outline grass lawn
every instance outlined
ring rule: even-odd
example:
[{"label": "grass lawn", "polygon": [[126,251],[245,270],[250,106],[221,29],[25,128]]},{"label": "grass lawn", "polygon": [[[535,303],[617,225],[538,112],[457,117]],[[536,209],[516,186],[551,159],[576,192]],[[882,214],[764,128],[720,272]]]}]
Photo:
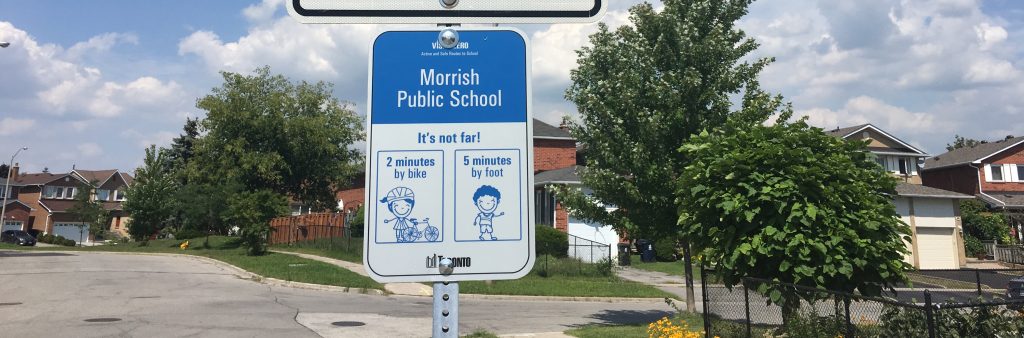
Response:
[{"label": "grass lawn", "polygon": [[[612,275],[606,275],[596,270],[596,265],[583,263],[577,260],[567,259],[558,259],[548,256],[540,256],[530,274],[519,280],[508,280],[494,281],[489,284],[481,281],[460,282],[460,291],[469,294],[550,296],[583,297],[623,297],[654,298],[675,297],[673,295],[644,284],[622,280]],[[277,250],[309,254],[338,259],[362,264],[362,238],[353,238],[351,244],[342,239],[338,239],[333,243],[322,241],[315,243],[311,241],[289,245],[276,245],[271,248]]]},{"label": "grass lawn", "polygon": [[610,273],[602,273],[597,264],[582,263],[577,260],[566,258],[559,259],[548,256],[540,256],[537,260],[531,273],[521,279],[494,281],[489,285],[482,281],[460,282],[460,292],[478,294],[514,295],[553,296],[580,297],[626,297],[649,298],[675,298],[674,295],[645,284],[622,280]]},{"label": "grass lawn", "polygon": [[292,245],[286,244],[272,245],[271,249],[276,250],[292,252],[315,255],[362,264],[363,242],[363,238],[359,237],[349,239],[338,238],[331,242],[327,240],[301,242]]},{"label": "grass lawn", "polygon": [[[204,237],[190,240],[190,247],[186,250],[182,250],[178,247],[184,240],[152,240],[145,246],[135,243],[86,247],[40,247],[29,249],[22,247],[22,249],[118,252],[165,253],[186,254],[207,257],[225,262],[246,270],[266,277],[306,283],[360,288],[383,289],[382,285],[369,278],[330,264],[286,254],[269,253],[261,256],[248,256],[240,246],[237,238],[214,236],[210,238],[209,248],[204,247]],[[0,248],[13,249],[18,247],[4,243]]]}]

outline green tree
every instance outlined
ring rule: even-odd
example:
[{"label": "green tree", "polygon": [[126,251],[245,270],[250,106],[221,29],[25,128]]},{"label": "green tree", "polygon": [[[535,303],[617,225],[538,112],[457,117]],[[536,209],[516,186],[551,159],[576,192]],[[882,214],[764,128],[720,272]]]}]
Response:
[{"label": "green tree", "polygon": [[955,135],[954,143],[948,144],[947,143],[946,150],[950,151],[961,148],[968,148],[987,143],[987,141],[982,141],[963,137],[959,135]]},{"label": "green tree", "polygon": [[336,206],[335,188],[346,185],[348,177],[354,177],[361,166],[362,155],[351,146],[355,142],[363,139],[362,119],[344,104],[331,95],[333,85],[322,82],[312,83],[302,82],[294,83],[280,75],[271,75],[269,68],[258,68],[251,76],[222,71],[224,83],[210,94],[198,100],[197,107],[207,111],[206,118],[199,122],[200,132],[205,134],[194,141],[195,153],[189,164],[190,182],[214,183],[226,180],[239,183],[249,191],[268,190],[300,200],[315,209],[332,211]]},{"label": "green tree", "polygon": [[86,239],[90,233],[97,238],[103,238],[110,223],[110,216],[109,211],[104,208],[102,203],[93,199],[94,189],[97,182],[79,184],[74,199],[74,204],[66,211],[75,219],[84,223],[79,225],[83,233],[83,238],[79,238],[73,239],[80,243]]},{"label": "green tree", "polygon": [[132,216],[127,225],[128,231],[134,240],[146,242],[150,236],[156,233],[166,225],[173,212],[172,206],[175,192],[178,187],[166,165],[165,150],[151,145],[145,152],[144,164],[136,170],[136,177],[134,183],[126,190],[126,199],[123,203],[123,208]]},{"label": "green tree", "polygon": [[[762,122],[783,106],[781,99],[760,90],[757,76],[772,59],[752,59],[747,56],[759,46],[734,24],[747,13],[750,1],[664,0],[664,10],[657,11],[647,2],[630,9],[631,23],[611,31],[605,24],[599,24],[598,32],[590,36],[590,45],[578,51],[578,67],[571,72],[572,84],[565,97],[576,104],[580,116],[578,121],[566,119],[570,132],[586,150],[587,169],[580,174],[581,182],[593,191],[592,196],[585,196],[577,189],[559,189],[560,200],[579,218],[612,225],[635,239],[680,238],[675,202],[677,195],[671,184],[690,161],[688,154],[677,151],[691,135],[722,124],[732,115],[743,115],[733,118],[754,124]],[[691,264],[687,238],[681,238],[684,251],[689,311],[694,311]],[[594,201],[618,206],[615,211],[607,212]]]},{"label": "green tree", "polygon": [[[692,161],[681,173],[679,181],[679,221],[695,248],[703,253],[708,261],[716,262],[715,271],[727,285],[736,285],[746,276],[805,286],[875,295],[905,280],[904,271],[912,267],[902,259],[909,253],[905,241],[910,241],[910,228],[899,219],[892,198],[895,194],[896,179],[879,169],[864,142],[845,141],[825,134],[821,129],[808,126],[804,120],[788,123],[781,120],[772,126],[742,124],[738,127],[728,126],[695,136],[681,149]],[[757,289],[782,307],[785,315],[799,308],[799,297],[813,297],[775,286],[761,285]]]},{"label": "green tree", "polygon": [[208,234],[203,246],[208,246],[208,239],[210,234],[227,234],[230,224],[226,222],[229,198],[243,189],[240,185],[230,182],[222,182],[218,184],[209,184],[201,183],[184,185],[175,195],[175,201],[178,205],[180,225],[180,229],[196,230]]},{"label": "green tree", "polygon": [[242,192],[229,197],[227,202],[228,210],[224,220],[240,227],[240,235],[243,244],[247,249],[248,255],[260,255],[265,253],[267,248],[267,238],[271,231],[268,220],[288,213],[287,200],[281,195],[269,190],[262,190],[255,192]]}]

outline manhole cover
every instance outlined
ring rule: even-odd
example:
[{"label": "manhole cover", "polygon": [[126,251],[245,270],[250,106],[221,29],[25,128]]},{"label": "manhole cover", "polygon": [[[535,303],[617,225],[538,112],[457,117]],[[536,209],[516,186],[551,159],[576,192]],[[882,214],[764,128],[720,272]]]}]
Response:
[{"label": "manhole cover", "polygon": [[88,322],[97,322],[101,323],[108,322],[115,322],[123,320],[119,318],[92,318],[90,319],[86,319],[83,321]]},{"label": "manhole cover", "polygon": [[24,304],[20,302],[7,302],[5,303],[0,303],[0,306],[11,306]]},{"label": "manhole cover", "polygon": [[331,325],[341,327],[353,327],[364,326],[365,324],[366,323],[355,321],[339,321],[331,323]]}]

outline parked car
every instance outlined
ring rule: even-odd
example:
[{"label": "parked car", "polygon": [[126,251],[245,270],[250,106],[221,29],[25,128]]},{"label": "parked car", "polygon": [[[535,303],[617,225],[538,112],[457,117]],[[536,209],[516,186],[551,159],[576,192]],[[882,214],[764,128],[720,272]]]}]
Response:
[{"label": "parked car", "polygon": [[7,230],[0,233],[0,242],[12,243],[13,244],[25,246],[32,246],[36,245],[36,239],[26,232],[21,230]]},{"label": "parked car", "polygon": [[[1020,277],[1017,277],[1010,280],[1007,285],[1006,295],[1008,300],[1015,301],[1019,301],[1024,300],[1024,276]],[[1012,304],[1007,307],[1018,309],[1024,308],[1024,305],[1020,304]]]}]

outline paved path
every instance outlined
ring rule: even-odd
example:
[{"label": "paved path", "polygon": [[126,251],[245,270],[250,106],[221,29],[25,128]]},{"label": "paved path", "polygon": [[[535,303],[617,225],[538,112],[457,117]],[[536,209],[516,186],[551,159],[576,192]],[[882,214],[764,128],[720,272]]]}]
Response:
[{"label": "paved path", "polygon": [[[424,337],[429,335],[431,300],[427,297],[370,295],[301,289],[264,284],[240,276],[237,271],[221,264],[183,255],[168,256],[73,252],[60,253],[0,251],[0,336],[11,337],[165,337],[188,336],[211,337]],[[461,299],[460,332],[467,333],[482,329],[499,334],[517,334],[533,332],[560,332],[580,325],[649,323],[672,313],[666,305],[654,302],[607,303],[473,299]],[[331,325],[346,321],[359,326],[350,327]]]},{"label": "paved path", "polygon": [[[308,259],[320,261],[338,266],[354,272],[363,276],[369,276],[362,264],[320,256],[286,251],[270,250],[277,253],[293,255]],[[423,296],[432,296],[433,292],[432,288],[424,284],[416,283],[389,283],[385,285],[385,290],[393,294],[400,295]]]},{"label": "paved path", "polygon": [[[664,291],[676,295],[678,299],[683,301],[679,306],[685,306],[686,292],[684,277],[672,275],[660,272],[644,270],[626,266],[622,267],[616,267],[616,273],[620,278],[636,282],[648,284]],[[702,301],[702,289],[699,281],[695,281],[694,289],[695,295],[696,311],[702,311],[701,303]]]}]

